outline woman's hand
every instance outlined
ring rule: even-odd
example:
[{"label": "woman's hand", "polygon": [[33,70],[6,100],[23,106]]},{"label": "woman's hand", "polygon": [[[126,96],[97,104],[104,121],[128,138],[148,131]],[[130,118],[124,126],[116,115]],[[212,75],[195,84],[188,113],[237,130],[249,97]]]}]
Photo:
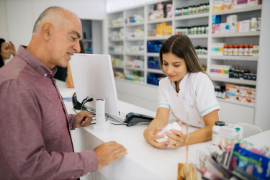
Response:
[{"label": "woman's hand", "polygon": [[158,148],[162,149],[167,148],[167,147],[169,143],[166,141],[167,142],[163,142],[159,143],[155,141],[157,139],[164,138],[164,135],[158,135],[156,134],[162,130],[162,128],[158,127],[154,129],[147,128],[144,132],[144,137],[149,144],[157,148]]},{"label": "woman's hand", "polygon": [[11,53],[13,56],[13,57],[16,56],[16,49],[14,45],[10,40],[9,42],[9,46],[8,44],[9,48],[9,49]]},{"label": "woman's hand", "polygon": [[172,132],[165,132],[168,138],[169,144],[168,142],[168,146],[170,146],[172,148],[176,149],[180,147],[185,145],[185,136],[182,132],[174,129],[169,130]]}]

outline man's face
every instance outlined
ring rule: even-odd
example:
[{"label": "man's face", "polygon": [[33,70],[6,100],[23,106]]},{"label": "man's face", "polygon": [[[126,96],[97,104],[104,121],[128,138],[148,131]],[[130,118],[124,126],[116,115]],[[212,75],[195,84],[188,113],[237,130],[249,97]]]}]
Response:
[{"label": "man's face", "polygon": [[50,60],[50,64],[57,66],[63,67],[67,67],[72,55],[75,53],[79,53],[80,51],[80,47],[79,40],[81,39],[82,35],[82,28],[80,20],[74,15],[70,13],[66,15],[66,19],[63,19],[63,21],[59,27],[55,28],[54,29],[53,33],[51,35],[48,46],[50,54],[49,53]]}]

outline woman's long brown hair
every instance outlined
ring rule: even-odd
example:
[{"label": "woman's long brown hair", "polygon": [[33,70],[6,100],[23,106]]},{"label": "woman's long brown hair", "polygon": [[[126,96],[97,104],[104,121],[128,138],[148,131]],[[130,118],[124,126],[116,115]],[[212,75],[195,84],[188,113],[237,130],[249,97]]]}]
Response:
[{"label": "woman's long brown hair", "polygon": [[203,69],[200,63],[197,55],[193,45],[189,38],[185,35],[174,35],[165,41],[165,42],[162,46],[159,53],[159,58],[160,66],[164,73],[163,67],[162,69],[163,63],[163,56],[161,55],[168,53],[172,53],[178,57],[185,60],[187,67],[188,72],[194,73],[201,72],[206,74]]}]

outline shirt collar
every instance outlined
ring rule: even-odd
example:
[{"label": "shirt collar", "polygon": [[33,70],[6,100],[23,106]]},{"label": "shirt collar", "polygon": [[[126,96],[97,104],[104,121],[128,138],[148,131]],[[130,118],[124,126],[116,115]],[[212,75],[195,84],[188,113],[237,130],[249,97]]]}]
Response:
[{"label": "shirt collar", "polygon": [[[179,85],[179,87],[180,91],[178,92],[182,92],[180,93],[184,92],[188,77],[189,77],[189,71],[180,82]],[[175,81],[171,81],[171,84],[174,89],[176,89]]]},{"label": "shirt collar", "polygon": [[26,50],[27,46],[23,46],[21,45],[18,50],[17,53],[17,55],[21,57],[24,60],[34,69],[43,76],[45,76],[49,78],[53,78],[53,77],[57,71],[57,68],[55,67],[52,69],[50,69],[44,65],[44,64],[28,51]]}]

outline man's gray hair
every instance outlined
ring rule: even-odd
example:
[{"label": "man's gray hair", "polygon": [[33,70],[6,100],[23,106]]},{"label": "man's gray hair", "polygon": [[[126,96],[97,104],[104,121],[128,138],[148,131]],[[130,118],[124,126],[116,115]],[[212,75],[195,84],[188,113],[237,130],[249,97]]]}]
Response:
[{"label": "man's gray hair", "polygon": [[65,17],[64,13],[69,10],[59,7],[55,6],[52,6],[43,11],[40,15],[35,23],[33,30],[33,34],[38,34],[42,25],[47,22],[51,23],[54,27],[55,27],[59,26],[60,22],[67,19],[63,18]]}]

